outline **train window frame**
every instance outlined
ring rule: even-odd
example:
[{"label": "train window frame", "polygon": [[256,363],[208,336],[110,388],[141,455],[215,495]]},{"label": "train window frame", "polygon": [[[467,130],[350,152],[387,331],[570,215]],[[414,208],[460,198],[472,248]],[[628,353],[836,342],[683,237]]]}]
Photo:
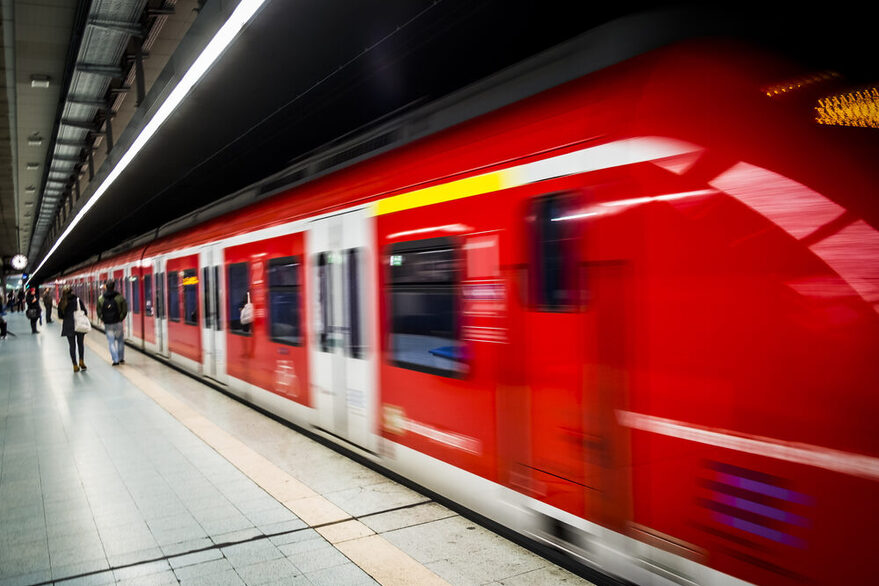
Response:
[{"label": "train window frame", "polygon": [[[267,334],[272,342],[289,346],[300,347],[304,345],[302,300],[302,257],[298,255],[293,256],[277,257],[268,260],[267,267],[267,306],[268,322]],[[275,296],[280,295],[290,295],[295,294],[296,322],[292,327],[297,333],[293,336],[284,336],[276,335],[275,327],[277,323],[275,316]],[[273,268],[281,266],[295,266],[295,285],[280,285],[273,283]]]},{"label": "train window frame", "polygon": [[[182,304],[182,320],[184,325],[195,326],[199,326],[199,320],[198,277],[198,271],[194,268],[182,270],[182,278],[181,282],[182,290],[181,300]],[[186,280],[196,278],[196,282],[187,284]]]},{"label": "train window frame", "polygon": [[[575,201],[576,193],[571,191],[560,191],[541,195],[531,199],[528,204],[530,213],[526,216],[530,221],[528,239],[530,251],[530,266],[529,303],[533,310],[542,313],[573,313],[579,310],[581,298],[577,240],[579,236],[574,223],[563,221],[565,215],[557,215],[559,210],[541,210],[542,205],[560,202],[562,209],[566,207],[574,216],[576,208],[571,203]],[[554,268],[548,258],[554,252],[559,253],[561,259]],[[547,229],[551,227],[558,233],[549,238],[544,238],[541,229]],[[565,299],[547,299],[557,294],[560,290],[564,293]],[[559,275],[547,278],[551,268]]]},{"label": "train window frame", "polygon": [[[209,289],[210,282],[210,267],[205,265],[202,269],[202,278],[201,278],[204,290],[203,301],[204,329],[213,329],[214,312],[210,309],[211,297]],[[216,287],[215,283],[212,287]]]},{"label": "train window frame", "polygon": [[140,302],[139,279],[135,274],[130,277],[131,289],[131,302],[132,314],[136,315],[140,315]]},{"label": "train window frame", "polygon": [[165,272],[164,271],[156,273],[155,286],[156,290],[155,295],[155,311],[156,319],[166,319],[166,309],[167,305],[166,300],[166,287]]},{"label": "train window frame", "polygon": [[214,285],[213,289],[214,301],[214,329],[217,331],[222,331],[222,321],[221,317],[222,313],[221,309],[220,284],[220,269],[219,265],[213,265],[213,281]]},{"label": "train window frame", "polygon": [[[167,319],[178,324],[181,320],[180,312],[181,310],[180,303],[180,275],[179,273],[183,271],[169,271],[166,273],[167,305]],[[174,285],[172,289],[172,275],[174,279]],[[172,295],[175,302],[172,304]]]},{"label": "train window frame", "polygon": [[234,292],[240,289],[232,280],[237,278],[236,269],[240,267],[244,269],[245,296],[251,290],[250,275],[250,267],[247,261],[226,264],[227,304],[227,322],[228,326],[227,331],[232,334],[247,337],[252,336],[253,324],[240,325],[240,312],[244,305],[236,305],[237,301]]},{"label": "train window frame", "polygon": [[143,276],[144,304],[144,313],[145,317],[154,317],[153,289],[153,281],[151,273],[148,273]]},{"label": "train window frame", "polygon": [[364,341],[365,327],[362,308],[363,304],[363,290],[361,286],[362,277],[363,253],[363,247],[356,247],[345,250],[346,296],[346,316],[348,320],[346,350],[348,357],[356,359],[365,359],[366,345]]},{"label": "train window frame", "polygon": [[[385,262],[386,270],[385,302],[387,309],[388,354],[390,364],[397,367],[447,378],[462,379],[469,375],[471,368],[469,346],[462,336],[462,309],[461,286],[464,258],[461,242],[453,237],[439,237],[420,240],[394,243],[386,248]],[[397,344],[403,340],[397,336],[422,334],[408,334],[399,330],[397,308],[394,297],[398,294],[409,294],[420,292],[431,295],[444,294],[450,298],[451,336],[426,336],[451,341],[449,358],[429,350],[431,363],[401,359],[401,351],[409,352],[410,348],[402,348]],[[449,249],[453,263],[448,281],[395,281],[394,266],[403,266],[407,255],[435,252]],[[445,345],[434,350],[446,350]],[[430,315],[438,315],[433,310]],[[461,352],[453,358],[455,352]]]},{"label": "train window frame", "polygon": [[318,311],[314,312],[317,320],[315,327],[315,334],[317,338],[319,351],[325,353],[332,353],[334,347],[332,336],[333,324],[331,323],[333,311],[332,304],[332,262],[331,253],[327,251],[317,252],[315,264],[316,276]]}]

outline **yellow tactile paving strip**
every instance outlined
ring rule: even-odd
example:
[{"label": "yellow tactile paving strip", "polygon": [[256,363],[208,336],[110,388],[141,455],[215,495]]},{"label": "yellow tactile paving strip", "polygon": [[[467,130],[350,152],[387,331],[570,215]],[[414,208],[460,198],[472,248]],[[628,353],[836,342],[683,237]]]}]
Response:
[{"label": "yellow tactile paving strip", "polygon": [[[136,366],[127,364],[119,368],[119,372],[180,422],[321,535],[347,557],[381,584],[390,586],[415,584],[442,585],[448,583],[392,544],[325,498],[216,425],[187,403],[174,396],[153,381]],[[110,362],[109,351],[101,332],[94,332],[98,335],[86,336],[86,342],[90,349],[104,360]]]}]

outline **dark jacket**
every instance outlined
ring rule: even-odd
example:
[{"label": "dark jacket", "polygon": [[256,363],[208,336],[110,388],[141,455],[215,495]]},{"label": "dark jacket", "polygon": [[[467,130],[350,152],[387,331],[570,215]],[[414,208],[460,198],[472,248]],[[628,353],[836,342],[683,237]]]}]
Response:
[{"label": "dark jacket", "polygon": [[[117,291],[106,292],[98,298],[97,313],[98,318],[106,324],[120,323],[124,320],[128,312],[128,308],[127,303],[123,296]],[[107,321],[102,313],[102,308],[105,302],[108,297],[113,299],[115,301],[118,312],[118,319]]]},{"label": "dark jacket", "polygon": [[79,309],[86,311],[84,306],[75,294],[71,294],[66,307],[63,312],[60,302],[58,308],[58,316],[62,321],[61,336],[65,337],[70,336],[76,335],[73,314],[75,310]]},{"label": "dark jacket", "polygon": [[28,293],[26,300],[26,305],[28,310],[32,309],[36,309],[37,316],[31,319],[37,319],[42,312],[42,308],[40,307],[39,298],[36,294]]}]

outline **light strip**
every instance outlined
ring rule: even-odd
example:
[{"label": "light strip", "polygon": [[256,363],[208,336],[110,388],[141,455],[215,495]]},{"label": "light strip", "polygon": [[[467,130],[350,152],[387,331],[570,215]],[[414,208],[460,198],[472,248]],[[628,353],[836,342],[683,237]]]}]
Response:
[{"label": "light strip", "polygon": [[811,466],[875,481],[879,481],[879,458],[858,454],[797,442],[792,442],[749,434],[743,434],[723,429],[711,428],[644,414],[618,410],[617,417],[622,426],[680,439],[760,456]]},{"label": "light strip", "polygon": [[241,0],[229,18],[211,40],[165,101],[160,107],[94,194],[77,214],[54,244],[38,267],[32,274],[31,280],[75,227],[122,173],[187,95],[236,37],[241,30],[253,17],[266,0]]}]

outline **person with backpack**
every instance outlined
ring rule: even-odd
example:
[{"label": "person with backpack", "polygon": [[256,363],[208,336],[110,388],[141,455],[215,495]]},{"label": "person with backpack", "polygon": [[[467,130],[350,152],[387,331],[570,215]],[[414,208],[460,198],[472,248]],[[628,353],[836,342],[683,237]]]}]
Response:
[{"label": "person with backpack", "polygon": [[115,283],[114,279],[108,279],[105,285],[105,292],[98,298],[97,311],[98,317],[104,324],[113,366],[124,363],[124,333],[123,322],[128,312],[127,302],[122,295],[115,290]]}]

